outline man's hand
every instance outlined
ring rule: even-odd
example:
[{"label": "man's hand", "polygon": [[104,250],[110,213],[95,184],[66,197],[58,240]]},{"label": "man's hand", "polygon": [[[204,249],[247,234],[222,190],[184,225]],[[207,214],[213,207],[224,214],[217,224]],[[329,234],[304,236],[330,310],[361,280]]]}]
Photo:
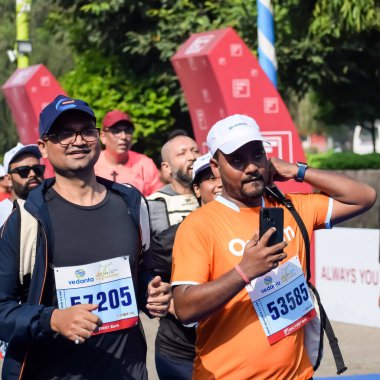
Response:
[{"label": "man's hand", "polygon": [[156,276],[148,285],[148,290],[147,308],[152,316],[159,317],[165,317],[169,309],[170,304],[172,297],[172,292],[171,285],[165,282],[162,282],[160,276]]},{"label": "man's hand", "polygon": [[249,279],[251,280],[260,276],[277,267],[280,261],[286,258],[287,254],[282,250],[287,246],[287,242],[284,241],[275,245],[269,247],[267,246],[270,236],[274,233],[275,229],[273,227],[264,234],[260,240],[257,232],[254,234],[253,239],[248,242],[244,250],[243,257],[239,265],[242,270]]},{"label": "man's hand", "polygon": [[100,326],[102,326],[102,321],[98,316],[92,313],[92,311],[97,309],[99,305],[89,304],[79,304],[65,309],[55,309],[52,314],[50,323],[52,330],[60,334],[73,342],[84,343],[84,341],[90,337],[93,331],[97,331]]},{"label": "man's hand", "polygon": [[271,157],[269,161],[269,183],[273,183],[273,181],[277,181],[282,182],[290,180],[295,178],[298,172],[298,167],[297,165],[280,159],[276,157]]}]

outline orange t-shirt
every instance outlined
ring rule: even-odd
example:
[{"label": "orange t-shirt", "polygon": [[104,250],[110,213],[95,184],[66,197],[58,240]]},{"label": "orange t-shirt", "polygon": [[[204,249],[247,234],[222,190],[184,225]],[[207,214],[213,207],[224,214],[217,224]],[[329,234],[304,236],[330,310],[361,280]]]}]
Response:
[{"label": "orange t-shirt", "polygon": [[160,175],[158,170],[152,159],[143,154],[142,154],[129,150],[128,155],[128,160],[126,164],[112,165],[107,161],[103,150],[98,160],[95,165],[95,171],[96,175],[119,183],[127,183],[131,184],[140,190],[144,196],[148,196],[158,190],[163,186],[160,180]]},{"label": "orange t-shirt", "polygon": [[[309,379],[314,373],[303,344],[304,334],[302,328],[271,346],[268,341],[251,301],[248,292],[244,289],[210,317],[200,320],[197,330],[196,353],[193,376],[195,380],[224,379]],[[246,243],[259,228],[259,216],[260,208],[239,208],[220,196],[218,199],[193,212],[186,218],[177,231],[173,252],[172,285],[191,284],[200,284],[215,280],[239,263]],[[311,238],[312,230],[329,227],[333,199],[321,194],[289,194],[304,223]],[[282,205],[265,200],[266,207],[280,207],[284,208],[284,238],[289,242],[285,250],[289,259],[297,255],[305,272],[306,259],[303,238],[296,222],[291,214]]]}]

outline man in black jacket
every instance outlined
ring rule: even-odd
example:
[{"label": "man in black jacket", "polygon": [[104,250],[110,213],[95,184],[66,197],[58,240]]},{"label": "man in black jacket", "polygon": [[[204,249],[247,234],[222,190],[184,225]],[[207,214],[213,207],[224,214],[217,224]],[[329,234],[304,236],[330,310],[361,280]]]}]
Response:
[{"label": "man in black jacket", "polygon": [[68,379],[72,380],[107,379],[147,379],[146,361],[146,344],[138,316],[138,309],[146,309],[152,316],[165,317],[171,298],[170,284],[163,283],[158,276],[152,279],[150,257],[145,253],[149,246],[149,227],[147,210],[140,193],[135,189],[95,177],[94,165],[100,154],[99,134],[94,113],[86,102],[60,95],[41,112],[38,144],[43,157],[49,159],[57,176],[31,192],[24,208],[37,219],[39,227],[35,263],[24,276],[21,287],[19,276],[20,215],[17,209],[3,226],[0,244],[0,338],[9,342],[2,375],[2,379]]}]

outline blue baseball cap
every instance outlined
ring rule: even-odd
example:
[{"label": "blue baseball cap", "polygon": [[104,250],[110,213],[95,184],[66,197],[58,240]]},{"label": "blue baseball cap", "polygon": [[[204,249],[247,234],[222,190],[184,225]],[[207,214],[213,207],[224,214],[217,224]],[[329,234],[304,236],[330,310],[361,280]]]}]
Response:
[{"label": "blue baseball cap", "polygon": [[40,114],[39,125],[39,134],[41,138],[46,135],[55,122],[59,116],[68,111],[80,111],[86,113],[96,121],[95,115],[93,111],[85,101],[77,99],[73,99],[63,95],[58,95],[55,99],[44,108]]}]

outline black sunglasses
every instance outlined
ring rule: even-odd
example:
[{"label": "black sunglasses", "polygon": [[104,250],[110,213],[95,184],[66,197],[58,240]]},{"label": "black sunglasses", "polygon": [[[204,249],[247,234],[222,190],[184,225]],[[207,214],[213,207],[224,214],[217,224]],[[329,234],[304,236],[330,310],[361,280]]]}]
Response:
[{"label": "black sunglasses", "polygon": [[42,177],[44,173],[45,169],[45,165],[39,164],[35,164],[37,165],[29,166],[21,166],[13,169],[9,171],[10,174],[17,173],[22,178],[27,178],[31,170],[33,170],[33,171],[37,177]]}]

